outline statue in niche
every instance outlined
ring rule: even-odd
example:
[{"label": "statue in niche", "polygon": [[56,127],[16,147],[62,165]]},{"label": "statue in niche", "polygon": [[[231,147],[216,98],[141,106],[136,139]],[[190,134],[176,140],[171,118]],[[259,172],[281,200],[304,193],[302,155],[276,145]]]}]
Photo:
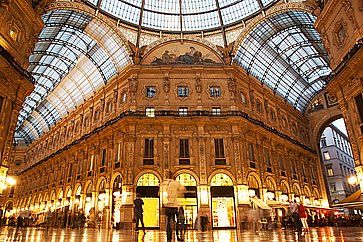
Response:
[{"label": "statue in niche", "polygon": [[228,88],[229,92],[234,93],[236,93],[236,85],[237,87],[236,83],[236,79],[234,78],[228,78]]},{"label": "statue in niche", "polygon": [[135,99],[136,94],[138,87],[138,81],[136,77],[133,77],[129,79],[129,83],[130,95],[132,101],[136,100]]},{"label": "statue in niche", "polygon": [[165,93],[169,93],[170,89],[170,80],[168,75],[165,75],[164,80],[164,82],[163,89]]},{"label": "statue in niche", "polygon": [[199,75],[196,79],[196,87],[195,85],[196,91],[197,93],[201,93],[202,92],[202,88],[201,79]]},{"label": "statue in niche", "polygon": [[255,101],[254,95],[254,91],[252,90],[249,92],[251,105],[254,105]]}]

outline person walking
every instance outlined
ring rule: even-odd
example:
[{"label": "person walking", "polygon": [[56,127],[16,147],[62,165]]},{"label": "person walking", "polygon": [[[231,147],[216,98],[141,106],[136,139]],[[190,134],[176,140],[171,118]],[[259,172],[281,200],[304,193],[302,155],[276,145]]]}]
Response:
[{"label": "person walking", "polygon": [[178,222],[176,228],[177,240],[183,240],[185,231],[184,222],[185,218],[184,211],[183,207],[180,207],[178,211],[177,216]]},{"label": "person walking", "polygon": [[143,232],[145,233],[145,228],[143,218],[143,207],[144,203],[139,193],[136,195],[136,199],[134,201],[134,213],[136,225],[136,232],[139,228],[138,226],[139,224],[139,220],[141,223]]},{"label": "person walking", "polygon": [[299,215],[298,206],[296,202],[296,201],[292,202],[291,202],[289,206],[289,211],[291,214],[294,223],[295,231],[296,229],[299,234],[303,233],[302,232],[301,224]]},{"label": "person walking", "polygon": [[304,232],[308,232],[309,227],[307,221],[307,215],[306,210],[303,204],[302,205],[301,201],[298,207],[298,211],[299,215],[302,225],[303,228],[302,235]]}]

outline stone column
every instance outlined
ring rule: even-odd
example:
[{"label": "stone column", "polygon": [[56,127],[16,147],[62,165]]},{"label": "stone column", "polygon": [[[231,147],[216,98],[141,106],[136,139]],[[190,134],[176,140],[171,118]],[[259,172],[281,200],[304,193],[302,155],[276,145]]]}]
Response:
[{"label": "stone column", "polygon": [[134,193],[134,187],[132,184],[122,185],[122,204],[120,210],[120,229],[126,230],[130,230],[132,229],[134,213],[133,205]]},{"label": "stone column", "polygon": [[247,211],[249,208],[250,203],[249,192],[249,186],[247,185],[237,185],[237,201],[238,203],[236,221],[237,225],[237,229],[240,230],[247,229],[247,227],[246,223],[248,219],[247,218]]}]

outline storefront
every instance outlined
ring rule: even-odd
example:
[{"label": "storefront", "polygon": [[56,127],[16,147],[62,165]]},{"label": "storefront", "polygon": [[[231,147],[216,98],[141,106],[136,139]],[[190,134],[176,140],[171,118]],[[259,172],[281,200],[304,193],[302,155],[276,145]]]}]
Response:
[{"label": "storefront", "polygon": [[184,208],[185,222],[187,229],[195,229],[195,222],[197,217],[198,211],[197,187],[197,183],[195,179],[192,175],[184,173],[177,176],[176,179],[180,184],[186,187],[186,193],[185,193],[183,198],[178,198],[178,203]]},{"label": "storefront", "polygon": [[141,176],[138,180],[136,189],[136,193],[140,194],[141,197],[144,203],[143,210],[144,208],[144,221],[145,227],[150,228],[159,228],[160,223],[159,219],[160,209],[159,186],[160,182],[158,178],[154,174],[150,173],[146,173]]},{"label": "storefront", "polygon": [[229,176],[225,174],[216,174],[211,181],[211,200],[212,208],[212,224],[213,228],[235,228],[236,226],[235,217],[236,219],[235,212],[235,202],[233,182]]},{"label": "storefront", "polygon": [[81,202],[81,194],[82,190],[81,185],[79,185],[76,190],[75,195],[74,203],[73,207],[75,211],[77,211],[81,209],[82,209]]},{"label": "storefront", "polygon": [[119,229],[120,221],[120,210],[122,203],[121,199],[122,193],[122,180],[121,175],[118,175],[114,180],[113,184],[112,203],[111,209],[113,225],[114,228]]},{"label": "storefront", "polygon": [[89,216],[90,214],[90,212],[93,206],[93,200],[92,187],[92,183],[89,183],[86,188],[86,192],[85,205],[85,212],[86,216]]}]

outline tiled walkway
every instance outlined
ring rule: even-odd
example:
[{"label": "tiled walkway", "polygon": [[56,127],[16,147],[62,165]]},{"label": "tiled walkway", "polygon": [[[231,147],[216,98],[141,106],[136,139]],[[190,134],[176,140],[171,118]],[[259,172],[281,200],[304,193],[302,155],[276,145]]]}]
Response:
[{"label": "tiled walkway", "polygon": [[[124,231],[88,229],[76,230],[78,229],[52,229],[48,231],[42,228],[26,228],[18,230],[14,228],[2,228],[0,231],[0,241],[19,241],[42,242],[84,242],[88,241],[97,242],[134,242],[138,241],[151,242],[166,242],[166,233],[162,231],[147,231],[145,235],[142,232],[138,233],[131,231]],[[227,242],[246,241],[250,242],[259,241],[274,241],[278,242],[289,241],[328,241],[334,242],[363,241],[363,228],[326,228],[311,229],[310,233],[298,237],[292,230],[286,230],[265,231],[261,232],[257,235],[251,232],[247,232],[238,233],[234,230],[221,230],[205,232],[191,231],[187,232],[184,241],[193,242],[199,241],[208,242]]]}]

